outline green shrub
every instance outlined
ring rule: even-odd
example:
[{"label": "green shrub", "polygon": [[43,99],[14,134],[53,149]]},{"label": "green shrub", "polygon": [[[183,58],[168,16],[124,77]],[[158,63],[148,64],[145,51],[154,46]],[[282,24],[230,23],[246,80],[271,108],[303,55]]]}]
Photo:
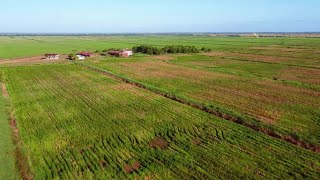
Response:
[{"label": "green shrub", "polygon": [[76,60],[77,58],[76,54],[72,53],[71,52],[68,56],[68,59],[71,60]]},{"label": "green shrub", "polygon": [[159,48],[147,45],[144,45],[140,46],[136,46],[132,48],[135,53],[140,53],[152,55],[158,55],[166,53],[200,53],[201,51],[195,47],[194,46],[190,46],[176,45],[166,46],[162,48]]},{"label": "green shrub", "polygon": [[201,50],[203,52],[211,52],[213,50],[210,48],[202,47]]}]

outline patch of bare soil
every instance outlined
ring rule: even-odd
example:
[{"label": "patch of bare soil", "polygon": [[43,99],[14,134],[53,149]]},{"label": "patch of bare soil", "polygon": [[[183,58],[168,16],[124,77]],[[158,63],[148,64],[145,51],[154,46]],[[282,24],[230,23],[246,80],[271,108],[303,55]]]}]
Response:
[{"label": "patch of bare soil", "polygon": [[169,144],[165,139],[158,137],[154,139],[150,142],[150,146],[154,148],[166,149],[169,145]]},{"label": "patch of bare soil", "polygon": [[42,56],[38,56],[36,57],[20,58],[19,59],[7,60],[0,61],[0,64],[14,64],[19,63],[32,62],[45,61],[41,58],[43,58]]},{"label": "patch of bare soil", "polygon": [[141,166],[140,162],[138,161],[134,162],[132,165],[126,164],[124,166],[124,171],[129,174],[133,173],[135,171],[139,170]]},{"label": "patch of bare soil", "polygon": [[36,57],[31,57],[23,58],[8,60],[0,60],[0,65],[3,64],[12,64],[29,63],[46,62],[53,62],[65,59],[64,55],[63,57],[62,57],[58,60],[47,60],[43,59],[43,56],[34,56]]}]

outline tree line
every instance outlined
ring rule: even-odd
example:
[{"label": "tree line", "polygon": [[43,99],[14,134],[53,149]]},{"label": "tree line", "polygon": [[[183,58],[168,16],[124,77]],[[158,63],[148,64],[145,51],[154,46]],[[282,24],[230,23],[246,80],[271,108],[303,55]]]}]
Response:
[{"label": "tree line", "polygon": [[169,54],[172,53],[176,54],[177,53],[194,53],[207,52],[211,52],[212,50],[213,49],[204,47],[200,49],[199,49],[194,46],[173,45],[171,45],[160,48],[148,45],[143,45],[141,46],[135,46],[132,48],[133,52],[138,53],[140,53],[152,55],[157,55],[169,53]]}]

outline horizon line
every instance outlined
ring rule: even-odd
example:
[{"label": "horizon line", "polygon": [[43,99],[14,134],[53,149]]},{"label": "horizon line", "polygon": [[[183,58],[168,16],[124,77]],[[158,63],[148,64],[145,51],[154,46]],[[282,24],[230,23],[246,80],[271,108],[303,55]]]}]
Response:
[{"label": "horizon line", "polygon": [[228,31],[224,32],[108,32],[110,33],[104,32],[0,32],[0,35],[27,34],[49,34],[47,35],[54,34],[75,34],[84,35],[88,34],[105,35],[124,34],[122,35],[129,34],[155,34],[153,35],[162,34],[248,34],[257,33],[264,34],[268,33],[275,34],[281,33],[282,34],[313,34],[320,33],[320,31],[273,31],[256,31],[236,32],[231,32]]}]

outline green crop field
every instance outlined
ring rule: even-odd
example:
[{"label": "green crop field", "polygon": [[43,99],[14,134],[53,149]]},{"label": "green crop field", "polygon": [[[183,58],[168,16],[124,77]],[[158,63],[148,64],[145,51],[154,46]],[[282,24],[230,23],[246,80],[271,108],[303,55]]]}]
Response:
[{"label": "green crop field", "polygon": [[[147,44],[155,46],[176,45],[187,45],[199,47],[210,47],[217,51],[247,54],[270,55],[280,57],[288,57],[292,58],[298,62],[308,65],[312,61],[317,60],[319,56],[320,38],[260,38],[262,39],[239,37],[220,37],[198,36],[161,36],[156,36],[82,36],[78,37],[68,36],[57,37],[37,36],[24,36],[26,37],[14,36],[10,37],[0,36],[0,59],[9,59],[21,57],[36,56],[51,52],[62,53],[69,53],[73,51],[90,50],[102,50],[110,48],[130,48],[136,45],[142,45]],[[309,59],[306,61],[303,59]]]},{"label": "green crop field", "polygon": [[[159,48],[168,45],[182,45],[213,48],[213,52],[193,54],[176,54],[155,56],[140,54],[127,58],[104,57],[97,55],[84,61],[28,62],[0,65],[0,78],[8,90],[9,98],[0,99],[0,107],[11,104],[21,140],[21,151],[26,159],[23,166],[31,171],[22,174],[23,178],[42,179],[244,179],[320,179],[320,173],[320,50],[320,38],[265,38],[190,36],[66,36],[57,37],[35,36],[24,36],[0,37],[0,60],[37,56],[47,53],[60,53],[65,54],[84,50],[93,51],[114,48],[130,48],[137,45],[151,45]],[[7,151],[0,151],[1,159],[11,149],[7,110],[0,113],[1,131],[5,131],[2,144],[7,147]],[[4,159],[8,166],[0,168],[0,172],[14,164],[14,157]],[[4,179],[15,179],[14,175]]]},{"label": "green crop field", "polygon": [[289,134],[314,144],[320,144],[320,136],[319,131],[320,125],[319,121],[320,113],[319,109],[320,105],[320,80],[320,69],[293,67],[289,66],[238,61],[205,56],[193,55],[189,56],[173,57],[149,57],[126,59],[118,59],[110,58],[86,61],[85,63],[102,68],[117,74],[160,88],[173,94],[189,98],[204,103],[208,106],[221,107],[221,108],[231,110],[244,115],[255,117],[259,122],[286,134]]},{"label": "green crop field", "polygon": [[45,66],[14,67],[3,70],[3,75],[15,109],[15,114],[29,165],[36,179],[51,178],[92,178],[96,177],[117,178],[132,178],[136,177],[151,178],[225,178],[246,178],[250,177],[273,178],[278,177],[319,178],[320,155],[272,138],[241,126],[215,117],[203,112],[170,100],[158,95],[100,74],[84,69],[77,65],[43,65]]}]

